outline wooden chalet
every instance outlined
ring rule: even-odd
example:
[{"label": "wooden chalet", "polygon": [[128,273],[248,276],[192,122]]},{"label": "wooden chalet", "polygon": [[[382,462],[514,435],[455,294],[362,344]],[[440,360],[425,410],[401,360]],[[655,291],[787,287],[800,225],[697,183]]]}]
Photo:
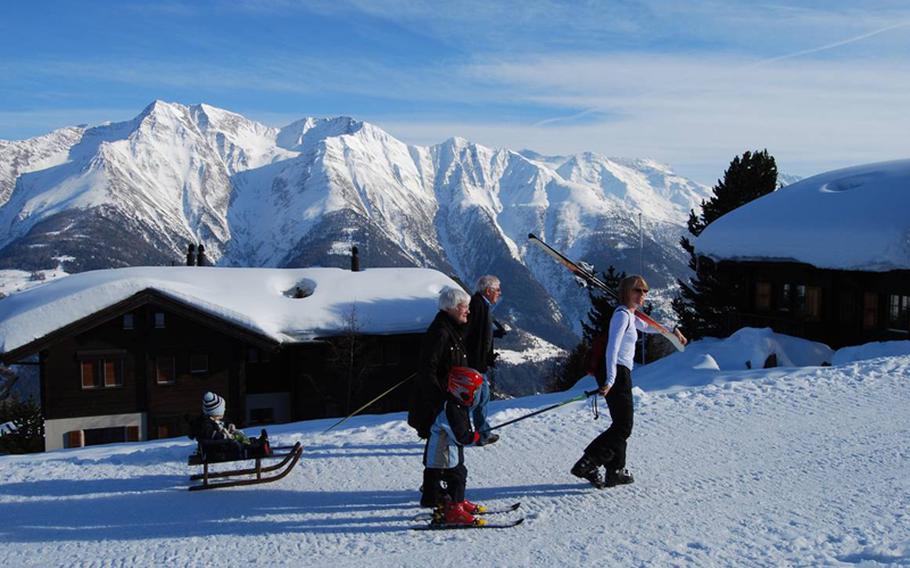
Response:
[{"label": "wooden chalet", "polygon": [[725,283],[737,309],[729,317],[728,330],[732,332],[742,327],[770,327],[775,331],[826,343],[835,348],[874,341],[910,339],[910,220],[910,159],[837,170],[802,180],[732,211],[709,225],[696,241],[697,252],[714,262],[719,279]]},{"label": "wooden chalet", "polygon": [[[439,272],[422,269],[377,269],[356,273],[335,269],[248,269],[176,267],[119,269],[74,275],[42,286],[0,301],[0,338],[6,333],[6,347],[0,356],[7,365],[37,356],[46,450],[116,442],[157,439],[183,435],[188,431],[186,417],[199,415],[202,395],[209,390],[227,399],[227,420],[241,427],[344,415],[414,372],[423,332],[435,316],[438,290],[454,283]],[[405,409],[409,389],[401,388],[370,409],[373,413]],[[104,289],[118,286],[129,281],[134,289],[121,299],[111,298]],[[38,335],[21,340],[14,337],[17,323],[36,326]],[[238,294],[238,289],[246,296],[212,310],[218,294]],[[257,306],[280,325],[256,325]],[[310,311],[343,316],[318,322],[307,317]],[[207,292],[206,297],[192,297],[185,293],[187,283]],[[345,310],[359,308],[361,321],[345,321]],[[364,298],[364,284],[349,286],[356,279],[375,289],[372,297]],[[79,308],[74,315],[59,316],[54,309],[68,311],[67,302]],[[397,285],[413,280],[415,287],[396,294]],[[277,280],[291,282],[276,293],[272,285]],[[301,294],[297,281],[316,290]],[[245,283],[267,282],[248,290],[242,290]],[[227,293],[218,286],[233,281],[233,289]],[[53,314],[46,323],[34,321],[44,314]],[[85,276],[82,285],[65,282]]]},{"label": "wooden chalet", "polygon": [[768,327],[777,332],[822,342],[834,348],[876,341],[910,339],[910,270],[898,270],[883,272],[834,270],[797,262],[724,260],[718,263],[717,269],[721,280],[730,285],[737,310],[729,315],[728,331],[732,332],[743,327]]}]

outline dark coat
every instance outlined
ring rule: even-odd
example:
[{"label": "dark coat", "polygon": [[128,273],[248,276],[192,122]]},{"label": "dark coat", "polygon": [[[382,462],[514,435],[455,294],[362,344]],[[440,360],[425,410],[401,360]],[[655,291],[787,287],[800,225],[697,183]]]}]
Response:
[{"label": "dark coat", "polygon": [[492,321],[489,304],[481,292],[477,292],[471,297],[465,342],[468,358],[468,366],[482,373],[486,373],[493,364],[494,357],[493,346]]},{"label": "dark coat", "polygon": [[448,373],[453,366],[466,366],[468,362],[463,337],[463,326],[458,324],[445,312],[439,311],[424,336],[421,348],[418,372],[412,389],[409,407],[408,424],[415,428],[421,438],[427,438],[436,416],[441,412],[447,391]]}]

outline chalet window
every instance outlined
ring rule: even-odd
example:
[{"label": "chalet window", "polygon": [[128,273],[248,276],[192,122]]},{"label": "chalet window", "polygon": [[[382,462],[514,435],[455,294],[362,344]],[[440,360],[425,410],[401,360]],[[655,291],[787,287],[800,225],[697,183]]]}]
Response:
[{"label": "chalet window", "polygon": [[84,436],[84,445],[88,446],[113,443],[121,443],[127,441],[127,428],[122,426],[117,427],[113,427],[89,429],[83,430]]},{"label": "chalet window", "polygon": [[85,389],[96,388],[96,374],[95,370],[98,363],[96,360],[83,360],[81,363],[81,378],[82,388]]},{"label": "chalet window", "polygon": [[866,292],[864,295],[863,318],[863,328],[868,329],[877,327],[878,321],[878,296],[876,293]]},{"label": "chalet window", "polygon": [[806,297],[803,312],[807,317],[808,319],[817,320],[820,318],[821,312],[821,287],[809,286],[806,289]]},{"label": "chalet window", "polygon": [[84,447],[85,445],[84,435],[82,430],[73,430],[75,431],[70,431],[65,434],[65,440],[64,447],[69,448],[75,448]]},{"label": "chalet window", "polygon": [[123,359],[120,357],[88,357],[80,359],[80,364],[81,384],[83,389],[112,388],[123,386]]},{"label": "chalet window", "polygon": [[103,362],[103,381],[105,387],[115,387],[123,385],[122,368],[122,364],[117,360],[111,360],[105,359]]},{"label": "chalet window", "polygon": [[791,307],[791,301],[792,289],[791,284],[787,283],[782,285],[781,290],[779,306],[780,311],[790,311]]},{"label": "chalet window", "polygon": [[771,305],[771,284],[766,282],[756,282],[755,297],[755,309],[761,311],[766,311],[770,309]]},{"label": "chalet window", "polygon": [[124,330],[134,330],[134,315],[130,313],[131,314],[124,314],[122,320],[122,326]]},{"label": "chalet window", "polygon": [[157,384],[174,384],[176,381],[175,356],[171,355],[161,355],[156,357],[156,380]]},{"label": "chalet window", "polygon": [[190,374],[203,375],[209,373],[209,359],[207,353],[192,353],[190,356]]},{"label": "chalet window", "polygon": [[154,315],[154,327],[157,329],[161,329],[165,328],[165,314],[162,312],[156,312]]},{"label": "chalet window", "polygon": [[796,285],[794,288],[795,295],[795,299],[796,311],[799,313],[805,313],[806,307],[806,285]]},{"label": "chalet window", "polygon": [[910,296],[898,295],[893,294],[889,296],[889,328],[904,331],[910,331]]}]

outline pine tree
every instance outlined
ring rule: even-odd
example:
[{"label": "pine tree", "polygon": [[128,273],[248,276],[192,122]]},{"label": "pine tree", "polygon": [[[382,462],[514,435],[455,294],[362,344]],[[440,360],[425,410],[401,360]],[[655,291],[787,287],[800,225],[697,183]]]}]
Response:
[{"label": "pine tree", "polygon": [[[677,280],[680,286],[679,295],[671,302],[680,326],[692,338],[725,335],[731,330],[727,329],[728,314],[734,309],[733,286],[718,273],[715,263],[706,257],[697,255],[691,240],[684,236],[679,243],[689,255],[689,267],[695,274],[693,278]],[[724,174],[714,187],[712,197],[701,203],[702,212],[699,216],[691,210],[687,226],[690,234],[696,238],[711,223],[725,214],[757,198],[772,192],[777,188],[777,168],[775,160],[766,150],[756,152],[747,151],[740,157],[735,157]]]}]

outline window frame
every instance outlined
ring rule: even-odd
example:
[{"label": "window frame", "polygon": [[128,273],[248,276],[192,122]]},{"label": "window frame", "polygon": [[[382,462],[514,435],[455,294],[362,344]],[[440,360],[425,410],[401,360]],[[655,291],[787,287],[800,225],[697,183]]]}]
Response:
[{"label": "window frame", "polygon": [[896,294],[889,294],[888,301],[888,330],[906,333],[910,332],[910,295]]},{"label": "window frame", "polygon": [[[108,355],[98,354],[96,355],[77,355],[80,369],[80,384],[81,390],[94,390],[122,388],[124,384],[125,355]],[[91,382],[87,385],[86,378],[86,365],[91,365]],[[112,376],[108,374],[109,369],[113,372]]]},{"label": "window frame", "polygon": [[[176,356],[172,354],[160,354],[155,356],[155,361],[154,376],[156,385],[167,386],[174,385],[177,383],[176,360]],[[170,364],[171,376],[170,380],[162,380],[161,376],[162,360],[167,360],[170,359]]]},{"label": "window frame", "polygon": [[755,294],[754,298],[756,311],[771,311],[772,295],[772,290],[773,288],[770,282],[760,281],[755,283]]}]

